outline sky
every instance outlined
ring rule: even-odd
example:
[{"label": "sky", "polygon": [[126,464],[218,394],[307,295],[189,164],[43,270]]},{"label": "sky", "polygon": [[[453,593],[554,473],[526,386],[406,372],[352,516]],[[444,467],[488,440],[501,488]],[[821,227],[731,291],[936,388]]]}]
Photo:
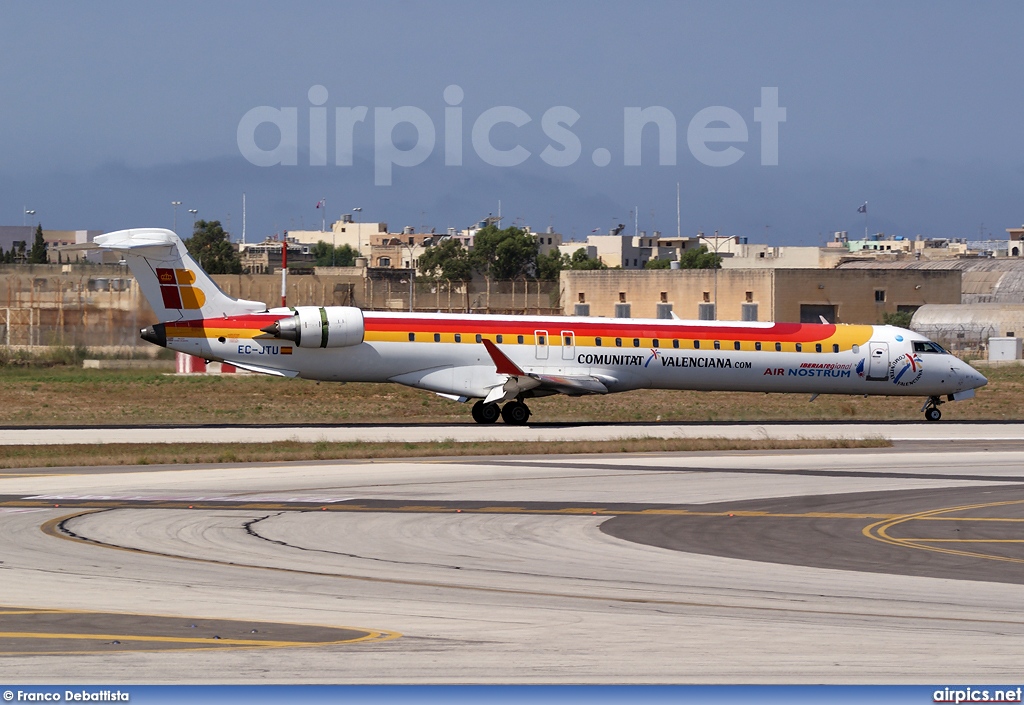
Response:
[{"label": "sky", "polygon": [[173,227],[187,237],[193,217],[221,220],[239,240],[244,192],[248,241],[292,229],[318,229],[345,214],[391,227],[464,228],[500,210],[504,223],[554,229],[575,240],[617,224],[670,234],[680,233],[718,232],[776,245],[820,245],[838,230],[927,237],[1006,238],[1006,228],[1024,224],[1024,61],[1020,60],[1024,5],[1018,2],[533,2],[478,2],[385,0],[337,2],[6,2],[0,18],[0,226],[39,222],[44,228],[112,230],[133,227]]}]

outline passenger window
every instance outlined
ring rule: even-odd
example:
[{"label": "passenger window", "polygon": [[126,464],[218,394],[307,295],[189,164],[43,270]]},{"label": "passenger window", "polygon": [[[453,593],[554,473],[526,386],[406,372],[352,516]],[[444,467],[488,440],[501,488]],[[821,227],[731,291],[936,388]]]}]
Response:
[{"label": "passenger window", "polygon": [[677,339],[673,339],[672,344],[673,342],[673,348],[679,349],[680,345],[680,341]]},{"label": "passenger window", "polygon": [[564,336],[564,345],[567,346],[571,346],[572,344],[572,337],[570,336]]},{"label": "passenger window", "polygon": [[700,349],[700,341],[698,340],[694,340],[693,345],[695,350],[696,349]]},{"label": "passenger window", "polygon": [[441,336],[439,333],[435,333],[433,336],[434,342],[440,342],[441,338]]},{"label": "passenger window", "polygon": [[523,344],[524,342],[524,336],[522,335],[518,335],[517,338],[517,343],[519,344]]},{"label": "passenger window", "polygon": [[595,340],[595,344],[598,348],[602,346],[602,340],[600,337],[596,337]]},{"label": "passenger window", "polygon": [[475,338],[476,343],[481,343],[482,341],[482,336],[481,334],[477,334],[476,333]]},{"label": "passenger window", "polygon": [[622,340],[621,338],[617,338],[616,337],[615,342],[616,347],[621,347],[622,345]]},{"label": "passenger window", "polygon": [[761,351],[762,349],[762,343],[760,342],[755,342],[755,350],[757,351]]},{"label": "passenger window", "polygon": [[659,339],[653,339],[652,343],[652,347],[657,348],[659,347]]},{"label": "passenger window", "polygon": [[[540,335],[542,336],[538,336],[537,340],[537,344],[541,345],[545,345],[546,343],[546,336]],[[522,336],[520,336],[520,343],[522,343]]]},{"label": "passenger window", "polygon": [[721,345],[720,341],[716,341],[718,340],[714,341],[714,349],[719,350],[721,349]]},{"label": "passenger window", "polygon": [[633,346],[636,347],[640,347],[640,339],[636,338],[634,338],[633,341]]},{"label": "passenger window", "polygon": [[802,344],[800,343],[796,343],[795,348],[797,353],[798,352],[802,352]]},{"label": "passenger window", "polygon": [[854,354],[858,354],[859,352],[859,345],[855,344],[852,347],[852,351]]},{"label": "passenger window", "polygon": [[735,350],[739,350],[741,349],[741,345],[740,341],[734,341],[734,348]]},{"label": "passenger window", "polygon": [[499,335],[496,335],[496,343],[501,344],[503,341],[503,337],[501,334],[497,334]]},{"label": "passenger window", "polygon": [[781,352],[782,350],[782,345],[780,342],[776,342],[775,345],[775,350]]},{"label": "passenger window", "polygon": [[415,341],[415,333],[411,333],[411,331],[408,335],[408,340],[411,341]]},{"label": "passenger window", "polygon": [[833,347],[833,353],[839,353],[840,349],[839,345],[837,344],[833,344],[832,349]]},{"label": "passenger window", "polygon": [[822,352],[822,344],[818,343],[817,343],[815,347],[815,351],[819,353]]},{"label": "passenger window", "polygon": [[458,333],[454,335],[454,339],[456,343],[460,343],[461,341],[461,334],[458,334]]}]

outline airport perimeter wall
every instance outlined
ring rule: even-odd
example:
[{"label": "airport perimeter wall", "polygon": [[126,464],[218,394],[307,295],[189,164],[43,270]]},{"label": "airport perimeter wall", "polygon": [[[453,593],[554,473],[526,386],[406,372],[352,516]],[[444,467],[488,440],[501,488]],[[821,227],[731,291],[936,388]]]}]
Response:
[{"label": "airport perimeter wall", "polygon": [[[0,270],[0,346],[80,345],[92,348],[149,346],[138,339],[138,330],[157,321],[131,273],[124,266],[1,265]],[[418,279],[413,282],[412,300],[414,311],[560,315],[558,282],[437,282]],[[372,310],[408,311],[411,297],[407,270],[364,270],[360,268],[335,268],[328,274],[291,274],[287,280],[287,305],[350,305]],[[211,278],[230,296],[260,301],[274,307],[280,304],[281,275],[242,275],[215,275]]]}]

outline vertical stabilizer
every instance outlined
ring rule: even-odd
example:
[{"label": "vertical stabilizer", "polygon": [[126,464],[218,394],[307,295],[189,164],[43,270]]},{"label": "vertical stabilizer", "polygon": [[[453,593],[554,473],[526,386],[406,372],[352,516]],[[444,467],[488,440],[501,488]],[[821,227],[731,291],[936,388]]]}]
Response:
[{"label": "vertical stabilizer", "polygon": [[238,315],[266,311],[266,305],[261,302],[234,299],[223,292],[191,257],[181,239],[171,231],[164,229],[146,228],[116,231],[96,237],[95,242],[99,247],[121,253],[139,284],[140,288],[161,322],[169,322]]}]

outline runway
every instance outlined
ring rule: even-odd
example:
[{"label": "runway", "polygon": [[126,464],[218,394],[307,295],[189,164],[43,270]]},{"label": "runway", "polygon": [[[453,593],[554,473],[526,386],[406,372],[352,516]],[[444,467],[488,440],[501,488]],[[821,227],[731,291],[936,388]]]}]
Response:
[{"label": "runway", "polygon": [[685,424],[677,423],[619,423],[531,424],[527,426],[460,424],[455,425],[429,424],[401,425],[371,424],[279,426],[225,425],[134,426],[122,427],[99,426],[84,428],[60,427],[0,427],[0,445],[131,443],[269,443],[285,441],[318,442],[430,442],[435,441],[484,442],[591,441],[648,438],[671,439],[700,438],[761,440],[836,439],[864,439],[881,438],[896,441],[944,441],[953,438],[992,441],[1024,441],[1024,422],[973,422],[945,423],[879,421],[853,423],[827,422]]},{"label": "runway", "polygon": [[634,683],[900,683],[1017,682],[1024,634],[1024,449],[933,451],[898,445],[880,450],[554,456],[202,466],[11,470],[0,475],[0,666],[10,682]]}]

